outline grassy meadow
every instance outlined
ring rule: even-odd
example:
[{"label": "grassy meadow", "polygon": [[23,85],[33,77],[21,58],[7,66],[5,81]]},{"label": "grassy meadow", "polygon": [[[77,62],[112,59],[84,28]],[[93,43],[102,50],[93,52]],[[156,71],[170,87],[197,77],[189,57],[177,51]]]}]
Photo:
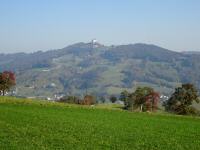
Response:
[{"label": "grassy meadow", "polygon": [[115,149],[154,150],[200,150],[200,118],[196,117],[188,117],[165,114],[147,113],[135,113],[122,110],[119,105],[111,105],[83,106],[63,104],[43,101],[38,100],[38,101],[8,97],[0,97],[0,149],[6,150],[13,149],[19,150],[30,149],[90,149]]}]

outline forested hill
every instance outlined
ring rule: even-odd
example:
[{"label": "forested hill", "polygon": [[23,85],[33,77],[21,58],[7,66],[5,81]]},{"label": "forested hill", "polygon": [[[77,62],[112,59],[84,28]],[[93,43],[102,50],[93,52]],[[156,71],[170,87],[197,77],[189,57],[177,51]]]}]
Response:
[{"label": "forested hill", "polygon": [[33,53],[0,54],[0,71],[7,70],[12,70],[16,72],[17,78],[17,94],[21,96],[50,96],[62,94],[75,94],[79,95],[83,94],[86,90],[92,94],[102,95],[113,94],[119,94],[124,89],[132,90],[137,86],[142,85],[146,85],[154,87],[162,93],[165,94],[171,93],[174,88],[180,83],[192,82],[193,83],[200,88],[200,55],[197,53],[180,53],[162,48],[154,45],[142,44],[135,44],[114,46],[105,46],[100,43],[78,43],[61,49],[44,52],[40,51]]}]

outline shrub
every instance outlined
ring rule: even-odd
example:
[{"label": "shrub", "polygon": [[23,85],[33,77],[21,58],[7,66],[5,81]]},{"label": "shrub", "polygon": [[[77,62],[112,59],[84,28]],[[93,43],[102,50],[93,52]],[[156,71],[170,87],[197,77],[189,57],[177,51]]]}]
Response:
[{"label": "shrub", "polygon": [[74,96],[66,96],[62,98],[58,101],[60,102],[67,103],[76,104],[80,104],[80,99],[78,97]]},{"label": "shrub", "polygon": [[112,95],[110,98],[110,100],[113,104],[114,103],[117,101],[117,97],[116,97]]},{"label": "shrub", "polygon": [[96,101],[94,97],[95,96],[90,95],[86,95],[81,103],[81,104],[86,105],[92,105],[96,103]]}]

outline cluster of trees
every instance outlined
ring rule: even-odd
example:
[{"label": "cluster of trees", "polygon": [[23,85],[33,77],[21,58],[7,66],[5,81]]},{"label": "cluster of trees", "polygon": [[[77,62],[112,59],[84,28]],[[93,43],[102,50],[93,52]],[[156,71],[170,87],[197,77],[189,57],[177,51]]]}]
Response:
[{"label": "cluster of trees", "polygon": [[13,72],[9,71],[3,71],[5,72],[0,72],[0,95],[3,95],[4,96],[7,91],[8,91],[16,84],[16,80],[15,75]]},{"label": "cluster of trees", "polygon": [[[173,113],[181,115],[193,115],[200,114],[198,110],[193,107],[194,102],[199,103],[199,96],[198,91],[193,84],[182,84],[182,86],[175,89],[175,91],[168,100],[166,100],[163,104],[164,107],[167,112]],[[160,97],[159,93],[154,91],[154,89],[149,87],[139,87],[132,93],[127,92],[129,91],[122,91],[119,99],[124,102],[125,109],[133,111],[137,110],[144,111],[155,111],[158,109],[158,105]]]},{"label": "cluster of trees", "polygon": [[[112,95],[110,96],[110,100],[113,104],[114,103],[118,100],[123,101],[124,103],[124,108],[131,111],[139,111],[144,112],[148,111],[149,112],[153,112],[157,111],[160,98],[160,97],[159,93],[154,90],[153,88],[149,87],[139,87],[133,92],[129,92],[125,90],[125,91],[121,92],[119,99],[116,96]],[[163,103],[163,107],[164,106],[166,111],[169,112],[182,115],[199,114],[199,111],[192,106],[194,102],[198,103],[199,101],[199,95],[197,90],[193,84],[182,84],[182,86],[176,88],[174,93],[172,94],[170,98]],[[82,99],[78,98],[80,97],[72,96],[66,96],[61,99],[60,98],[60,102],[72,103],[74,104],[89,105],[97,104],[96,97],[95,97],[91,95],[87,95]],[[106,99],[104,97],[100,97],[99,100],[101,103],[105,103]]]},{"label": "cluster of trees", "polygon": [[69,103],[73,104],[88,105],[92,105],[96,103],[96,100],[94,96],[90,95],[85,95],[83,99],[78,98],[80,97],[72,96],[66,96],[60,99],[59,102]]},{"label": "cluster of trees", "polygon": [[155,92],[153,88],[147,87],[139,87],[132,93],[127,92],[129,91],[123,91],[120,96],[120,100],[124,102],[125,109],[133,111],[133,110],[148,111],[156,111],[158,107],[159,97],[160,99],[159,93]]}]

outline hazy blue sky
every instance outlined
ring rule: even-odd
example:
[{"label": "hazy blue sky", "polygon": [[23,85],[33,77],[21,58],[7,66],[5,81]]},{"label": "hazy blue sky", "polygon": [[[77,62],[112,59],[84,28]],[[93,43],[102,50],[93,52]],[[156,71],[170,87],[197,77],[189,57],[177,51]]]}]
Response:
[{"label": "hazy blue sky", "polygon": [[40,50],[44,50],[61,48],[73,43],[80,42],[87,42],[94,38],[106,45],[135,43],[139,42],[155,44],[166,48],[179,51],[188,50],[200,50],[200,0],[0,0],[0,52],[5,52],[7,53],[24,51],[29,52]]}]

